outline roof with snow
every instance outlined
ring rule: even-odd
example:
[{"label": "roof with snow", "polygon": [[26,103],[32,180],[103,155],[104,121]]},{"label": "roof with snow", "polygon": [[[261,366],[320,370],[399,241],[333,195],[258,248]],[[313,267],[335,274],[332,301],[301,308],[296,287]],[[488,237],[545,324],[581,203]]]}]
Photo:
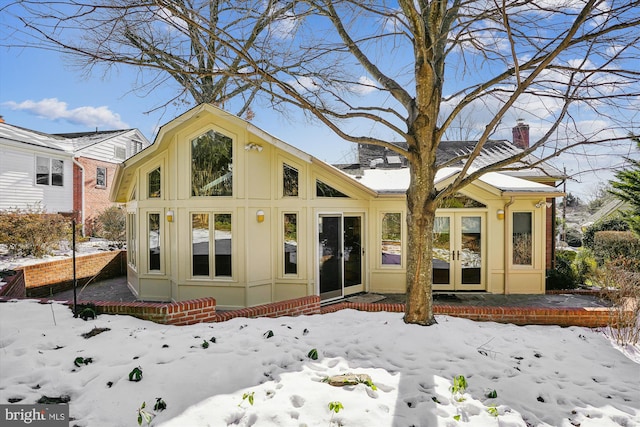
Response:
[{"label": "roof with snow", "polygon": [[[354,178],[363,185],[379,193],[405,193],[409,186],[410,180],[410,172],[408,168],[400,169],[366,169],[362,171],[362,175]],[[530,181],[503,173],[494,172],[490,172],[481,176],[478,180],[494,188],[502,193],[518,193],[547,194],[551,197],[560,193],[555,187]],[[435,180],[436,185],[457,174],[462,170],[458,167],[451,167],[438,170]]]}]

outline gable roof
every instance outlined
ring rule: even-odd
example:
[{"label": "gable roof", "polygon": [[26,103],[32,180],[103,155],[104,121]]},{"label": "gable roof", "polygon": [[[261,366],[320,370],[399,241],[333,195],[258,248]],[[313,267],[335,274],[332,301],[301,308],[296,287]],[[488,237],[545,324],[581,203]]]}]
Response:
[{"label": "gable roof", "polygon": [[56,151],[61,153],[72,154],[72,147],[64,143],[64,139],[57,136],[35,131],[5,123],[0,123],[0,141],[13,145],[21,145],[23,144],[43,149]]},{"label": "gable roof", "polygon": [[[135,166],[147,160],[147,156],[160,151],[169,143],[170,137],[182,124],[191,119],[196,118],[201,114],[208,114],[222,119],[231,121],[241,128],[245,129],[248,133],[257,137],[284,151],[303,162],[308,163],[313,163],[333,173],[344,175],[333,166],[316,158],[309,154],[285,142],[252,124],[248,121],[211,104],[204,103],[196,106],[160,127],[159,131],[153,143],[118,166],[111,189],[110,200],[116,202],[123,203],[127,201],[128,194],[126,192],[129,184],[135,177]],[[356,181],[351,181],[355,185],[366,192],[373,193],[372,190]]]},{"label": "gable roof", "polygon": [[125,129],[123,130],[117,130],[101,131],[87,132],[65,133],[54,134],[53,136],[62,138],[66,142],[71,144],[75,152],[81,151],[98,144],[121,137],[128,137],[139,140],[144,144],[148,140],[136,129]]},{"label": "gable roof", "polygon": [[113,130],[109,131],[49,134],[20,127],[5,123],[0,123],[0,141],[15,145],[27,145],[44,149],[53,150],[71,155],[79,153],[98,144],[124,137],[125,139],[138,140],[144,144],[149,142],[137,129]]}]

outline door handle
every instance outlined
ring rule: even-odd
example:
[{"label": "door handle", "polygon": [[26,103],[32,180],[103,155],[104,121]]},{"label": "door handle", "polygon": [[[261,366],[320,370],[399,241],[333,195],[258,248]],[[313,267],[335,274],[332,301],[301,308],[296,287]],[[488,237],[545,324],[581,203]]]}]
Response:
[{"label": "door handle", "polygon": [[452,251],[452,261],[455,261],[455,251]]}]

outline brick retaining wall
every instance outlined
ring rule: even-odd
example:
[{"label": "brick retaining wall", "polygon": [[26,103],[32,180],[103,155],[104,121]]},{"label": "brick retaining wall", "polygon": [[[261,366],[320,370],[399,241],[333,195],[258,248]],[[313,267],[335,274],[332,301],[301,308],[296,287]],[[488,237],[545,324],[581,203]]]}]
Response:
[{"label": "brick retaining wall", "polygon": [[[606,308],[553,308],[531,307],[509,307],[442,305],[433,305],[433,315],[446,315],[478,321],[491,321],[501,323],[510,323],[518,325],[541,325],[580,326],[594,328],[607,326],[610,321],[610,310]],[[394,304],[376,303],[363,303],[341,302],[322,308],[322,313],[330,313],[345,309],[352,309],[370,312],[382,311],[404,313],[405,305],[401,303]]]},{"label": "brick retaining wall", "polygon": [[[23,270],[27,297],[42,298],[66,290],[73,289],[73,258],[47,262],[24,266],[18,270]],[[80,288],[90,281],[96,281],[126,275],[126,251],[117,250],[80,256],[76,257],[76,276]]]}]

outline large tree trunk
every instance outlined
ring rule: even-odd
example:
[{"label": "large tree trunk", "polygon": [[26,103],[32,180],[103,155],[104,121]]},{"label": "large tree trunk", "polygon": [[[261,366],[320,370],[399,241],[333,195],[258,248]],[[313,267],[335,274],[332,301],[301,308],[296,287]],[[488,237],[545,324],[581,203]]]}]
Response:
[{"label": "large tree trunk", "polygon": [[417,162],[420,164],[412,165],[411,181],[407,194],[407,230],[408,234],[407,281],[406,304],[404,322],[423,325],[430,325],[436,323],[433,313],[432,304],[432,250],[433,242],[432,238],[436,208],[434,183],[435,175],[435,165],[430,162]]}]

